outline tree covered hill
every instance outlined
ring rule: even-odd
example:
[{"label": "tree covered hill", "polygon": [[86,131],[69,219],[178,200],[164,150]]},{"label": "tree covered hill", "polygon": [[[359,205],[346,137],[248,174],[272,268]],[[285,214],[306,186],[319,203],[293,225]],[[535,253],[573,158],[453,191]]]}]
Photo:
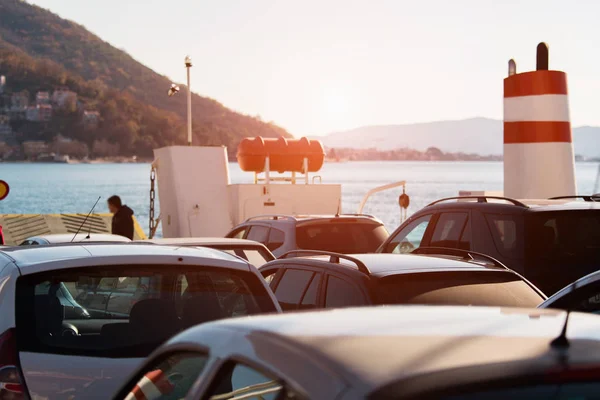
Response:
[{"label": "tree covered hill", "polygon": [[[50,136],[60,129],[62,134],[91,144],[95,140],[104,139],[118,143],[123,154],[151,155],[151,148],[177,143],[185,143],[186,88],[182,86],[180,95],[167,98],[166,93],[171,81],[135,60],[126,53],[105,42],[76,23],[61,18],[49,11],[20,0],[0,0],[0,74],[7,76],[7,89],[14,92],[25,90],[32,94],[38,90],[51,90],[57,86],[67,86],[78,94],[78,99],[87,107],[101,112],[101,121],[99,129],[91,135],[78,128],[78,119],[63,115],[62,122],[53,121],[44,127],[44,132],[38,133],[43,137]],[[286,130],[272,123],[266,123],[254,117],[237,113],[227,108],[215,100],[193,94],[194,144],[235,146],[244,136],[290,136]]]}]

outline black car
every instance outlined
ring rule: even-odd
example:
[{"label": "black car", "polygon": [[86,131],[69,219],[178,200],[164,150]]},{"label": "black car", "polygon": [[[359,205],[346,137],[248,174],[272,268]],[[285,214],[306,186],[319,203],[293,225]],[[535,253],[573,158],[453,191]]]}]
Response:
[{"label": "black car", "polygon": [[541,308],[552,308],[570,311],[575,311],[586,312],[596,314],[600,314],[600,271],[596,271],[578,280],[559,291],[553,295],[538,307]]},{"label": "black car", "polygon": [[430,204],[410,217],[385,241],[378,251],[384,253],[409,253],[420,247],[439,247],[469,250],[489,255],[523,275],[544,292],[550,295],[579,278],[599,269],[600,265],[600,205],[593,200],[600,199],[594,196],[579,196],[583,201],[575,201],[577,196],[524,202],[502,197],[478,196],[444,198]]},{"label": "black car", "polygon": [[[524,307],[536,307],[546,299],[545,295],[521,276],[489,257],[474,253],[449,249],[420,249],[421,255],[363,254],[349,256],[335,253],[314,251],[292,251],[260,268],[260,272],[270,285],[283,311],[375,305],[409,304],[501,306]],[[430,250],[435,253],[446,252],[444,256],[427,254]]]}]

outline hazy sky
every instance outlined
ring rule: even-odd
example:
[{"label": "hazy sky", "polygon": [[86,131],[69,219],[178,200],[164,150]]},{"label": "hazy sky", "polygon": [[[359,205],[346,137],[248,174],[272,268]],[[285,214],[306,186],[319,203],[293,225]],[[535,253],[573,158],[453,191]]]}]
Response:
[{"label": "hazy sky", "polygon": [[421,122],[478,116],[502,118],[502,80],[507,72],[507,61],[514,56],[520,71],[535,69],[535,46],[545,40],[550,46],[550,67],[568,72],[572,122],[576,125],[600,125],[600,52],[600,1],[596,0],[418,0],[363,0],[211,0],[30,0],[34,3],[81,24],[115,46],[121,48],[146,65],[180,82],[185,80],[184,56],[189,53],[194,59],[191,90],[216,99],[232,109],[274,121],[295,135],[322,134],[364,125]]}]

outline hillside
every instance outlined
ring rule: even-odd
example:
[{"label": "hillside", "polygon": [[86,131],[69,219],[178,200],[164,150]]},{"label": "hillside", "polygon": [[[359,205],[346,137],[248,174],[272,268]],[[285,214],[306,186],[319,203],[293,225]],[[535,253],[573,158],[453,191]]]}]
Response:
[{"label": "hillside", "polygon": [[[436,147],[445,152],[454,152],[473,153],[483,155],[499,155],[503,153],[503,123],[499,120],[480,118],[462,120],[400,125],[368,126],[342,132],[333,133],[320,138],[326,147],[335,148],[355,148],[359,149],[372,148],[383,150],[402,148],[408,148],[423,151],[432,146]],[[600,127],[586,127],[573,128],[575,154],[588,158],[600,158]]]},{"label": "hillside", "polygon": [[[85,101],[99,103],[97,107],[122,112],[122,106],[138,108],[148,121],[156,122],[162,120],[172,129],[176,127],[177,132],[167,133],[166,138],[160,138],[160,133],[146,134],[147,125],[140,120],[122,122],[128,126],[134,143],[138,137],[147,137],[146,141],[185,143],[186,88],[182,85],[180,95],[167,97],[166,92],[171,83],[170,79],[155,72],[135,60],[126,53],[112,46],[74,22],[62,19],[49,11],[20,0],[0,0],[0,49],[3,53],[0,73],[7,76],[8,86],[18,78],[10,75],[16,71],[6,69],[6,55],[18,50],[12,60],[13,66],[33,60],[37,65],[33,68],[26,67],[36,83],[30,86],[26,79],[17,82],[30,92],[37,87],[49,90],[56,84],[75,85],[81,86],[88,91]],[[235,146],[240,139],[247,136],[291,136],[284,129],[272,123],[266,123],[253,117],[237,113],[225,107],[217,101],[193,94],[193,107],[194,143]],[[48,66],[49,71],[40,72],[42,64]],[[102,114],[105,123],[107,118]]]}]

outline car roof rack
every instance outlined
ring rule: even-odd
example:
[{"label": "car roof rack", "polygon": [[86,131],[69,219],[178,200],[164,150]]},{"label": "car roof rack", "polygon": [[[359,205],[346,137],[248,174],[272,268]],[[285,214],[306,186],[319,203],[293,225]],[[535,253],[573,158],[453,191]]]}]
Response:
[{"label": "car roof rack", "polygon": [[378,218],[371,214],[361,213],[342,213],[338,215],[341,216],[361,216],[373,219],[377,219]]},{"label": "car roof rack", "polygon": [[271,215],[260,215],[252,217],[246,219],[246,222],[256,220],[288,220],[295,221],[297,220],[294,216],[281,214],[273,214]]},{"label": "car roof rack", "polygon": [[548,198],[548,200],[557,200],[576,199],[582,199],[586,202],[595,202],[600,201],[600,194],[594,194],[592,195],[577,195],[563,196],[559,196]]},{"label": "car roof rack", "polygon": [[454,248],[436,247],[419,247],[408,254],[425,255],[444,255],[457,256],[464,260],[471,261],[476,261],[476,257],[483,259],[492,263],[494,267],[500,268],[511,271],[508,267],[496,259],[492,257],[485,254],[480,253],[469,250],[458,249]]},{"label": "car roof rack", "polygon": [[488,199],[498,200],[502,200],[510,203],[514,205],[519,207],[528,208],[526,204],[514,199],[500,196],[486,196],[483,195],[479,196],[462,196],[450,197],[437,200],[427,205],[426,207],[432,206],[439,203],[448,201],[453,200],[457,200],[468,199],[477,200],[478,203],[488,203]]},{"label": "car roof rack", "polygon": [[[284,259],[292,257],[302,257],[303,254],[307,256],[330,256],[329,262],[332,263],[340,264],[340,258],[354,263],[359,271],[369,276],[371,272],[363,262],[353,257],[338,253],[325,251],[313,250],[301,250],[293,250],[285,253],[276,259]],[[292,254],[299,254],[295,256]]]}]

